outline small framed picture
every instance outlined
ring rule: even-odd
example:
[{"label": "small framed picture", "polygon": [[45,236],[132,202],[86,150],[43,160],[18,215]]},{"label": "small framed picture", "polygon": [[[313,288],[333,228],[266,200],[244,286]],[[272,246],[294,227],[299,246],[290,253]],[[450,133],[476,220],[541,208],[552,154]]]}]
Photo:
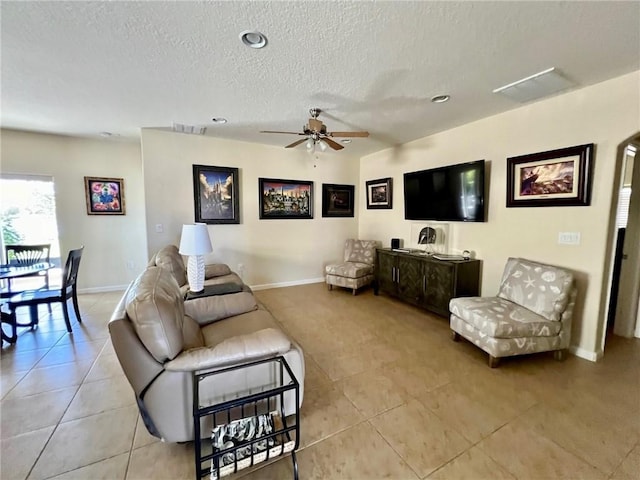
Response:
[{"label": "small framed picture", "polygon": [[313,181],[308,181],[290,180],[259,178],[259,219],[313,219]]},{"label": "small framed picture", "polygon": [[351,185],[322,184],[322,217],[354,217],[354,197],[355,187]]},{"label": "small framed picture", "polygon": [[594,150],[594,144],[587,144],[555,150],[507,158],[507,207],[581,206],[590,206],[590,199]]},{"label": "small framed picture", "polygon": [[125,215],[124,182],[123,178],[93,177],[84,177],[87,214],[92,215]]},{"label": "small framed picture", "polygon": [[367,203],[367,209],[392,209],[392,178],[385,178],[376,180],[366,181]]},{"label": "small framed picture", "polygon": [[218,224],[240,224],[239,203],[238,168],[197,165],[193,165],[195,223]]}]

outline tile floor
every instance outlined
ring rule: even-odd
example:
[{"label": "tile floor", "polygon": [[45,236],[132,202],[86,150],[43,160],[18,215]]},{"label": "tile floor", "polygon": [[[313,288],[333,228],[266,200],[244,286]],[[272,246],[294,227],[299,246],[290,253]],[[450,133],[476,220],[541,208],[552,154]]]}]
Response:
[{"label": "tile floor", "polygon": [[[640,340],[610,339],[603,362],[593,363],[571,356],[561,364],[544,354],[507,360],[497,369],[488,369],[486,356],[467,342],[452,343],[447,321],[383,296],[375,297],[369,289],[355,297],[347,290],[328,291],[322,283],[256,292],[257,297],[304,348],[306,357],[305,395],[301,415],[301,447],[298,457],[301,479],[635,479],[640,478]],[[106,325],[120,292],[80,296],[83,325],[73,324],[74,334],[66,334],[59,307],[50,315],[43,307],[38,330],[22,329],[16,346],[3,345],[1,357],[1,479],[194,479],[192,444],[164,444],[147,434],[138,415],[134,397],[111,346]],[[291,462],[285,458],[243,476],[245,480],[292,478]]]}]

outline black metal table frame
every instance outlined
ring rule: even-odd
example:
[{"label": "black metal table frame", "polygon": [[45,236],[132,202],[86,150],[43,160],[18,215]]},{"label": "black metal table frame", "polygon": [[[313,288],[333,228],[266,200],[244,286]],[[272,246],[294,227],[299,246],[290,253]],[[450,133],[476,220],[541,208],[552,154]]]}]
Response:
[{"label": "black metal table frame", "polygon": [[[200,479],[207,475],[210,471],[215,470],[219,480],[220,461],[223,455],[230,453],[234,455],[234,473],[238,472],[238,459],[235,453],[238,449],[247,445],[251,445],[250,466],[261,462],[254,463],[253,443],[285,435],[287,440],[291,441],[290,432],[295,431],[295,443],[291,452],[295,480],[298,480],[298,465],[296,457],[296,451],[299,446],[299,383],[284,357],[278,356],[216,370],[206,371],[197,371],[193,373],[193,402],[195,466],[196,479]],[[212,415],[214,426],[216,425],[216,413],[226,412],[227,423],[231,422],[231,409],[240,408],[242,413],[242,417],[246,417],[245,408],[249,405],[253,405],[253,414],[257,415],[257,405],[259,401],[268,400],[267,412],[270,410],[270,402],[272,397],[279,397],[279,411],[284,427],[280,429],[274,429],[273,433],[261,436],[248,441],[244,445],[218,450],[212,446],[212,453],[203,455],[202,450],[202,440],[200,420],[203,416]],[[207,406],[199,406],[199,384],[204,378],[236,370],[273,362],[279,363],[279,386],[257,393],[243,396],[227,401]],[[284,409],[284,394],[290,391],[295,391],[295,425],[288,427]],[[284,376],[285,370],[291,380],[288,384],[284,386]],[[202,462],[212,461],[211,468],[202,468]],[[271,457],[267,448],[265,461],[276,457]],[[285,455],[281,453],[275,456]]]},{"label": "black metal table frame", "polygon": [[[8,281],[12,279],[30,276],[35,276],[41,272],[46,271],[54,267],[53,263],[47,262],[41,262],[27,266],[6,265],[4,264],[0,265],[0,280],[6,280]],[[9,313],[0,311],[0,332],[2,340],[6,341],[11,344],[17,342],[17,335],[16,330],[14,327],[14,336],[7,335],[1,327],[1,323],[11,323],[16,319]],[[36,320],[31,319],[31,322],[27,324],[15,322],[16,327],[34,327],[37,323],[37,317]],[[7,292],[0,292],[0,298],[7,298],[20,292],[19,291],[11,292],[10,290]]]}]

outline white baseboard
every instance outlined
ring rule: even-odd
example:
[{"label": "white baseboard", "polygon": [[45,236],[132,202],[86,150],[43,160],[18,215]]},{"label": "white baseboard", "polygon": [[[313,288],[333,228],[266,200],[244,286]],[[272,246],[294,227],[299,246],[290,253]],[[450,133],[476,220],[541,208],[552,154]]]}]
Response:
[{"label": "white baseboard", "polygon": [[293,281],[289,282],[283,282],[270,284],[254,285],[250,285],[250,288],[255,291],[268,289],[275,288],[280,288],[294,286],[325,282],[325,277],[321,277],[319,278],[309,279]]},{"label": "white baseboard", "polygon": [[588,350],[578,347],[574,346],[570,346],[569,351],[576,356],[590,361],[595,362],[599,361],[603,356],[603,351],[596,351],[598,352]]},{"label": "white baseboard", "polygon": [[122,285],[118,286],[118,285],[111,286],[97,287],[78,289],[78,294],[89,294],[102,293],[118,291],[123,291],[127,289],[128,285]]}]

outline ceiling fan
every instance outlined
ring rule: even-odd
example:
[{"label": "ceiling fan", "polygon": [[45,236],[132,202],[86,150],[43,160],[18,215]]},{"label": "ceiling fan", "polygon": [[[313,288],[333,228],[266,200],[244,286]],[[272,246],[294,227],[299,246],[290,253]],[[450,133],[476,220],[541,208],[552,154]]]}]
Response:
[{"label": "ceiling fan", "polygon": [[284,148],[293,148],[305,142],[308,150],[313,151],[317,144],[321,151],[326,151],[328,146],[335,150],[340,150],[344,148],[342,145],[335,141],[332,137],[338,137],[342,138],[353,137],[368,137],[370,133],[366,131],[336,132],[328,132],[326,126],[318,117],[322,110],[318,108],[311,108],[309,111],[311,117],[308,121],[308,124],[304,126],[302,132],[266,131],[262,131],[259,133],[272,133],[298,135],[307,137],[289,144]]}]

